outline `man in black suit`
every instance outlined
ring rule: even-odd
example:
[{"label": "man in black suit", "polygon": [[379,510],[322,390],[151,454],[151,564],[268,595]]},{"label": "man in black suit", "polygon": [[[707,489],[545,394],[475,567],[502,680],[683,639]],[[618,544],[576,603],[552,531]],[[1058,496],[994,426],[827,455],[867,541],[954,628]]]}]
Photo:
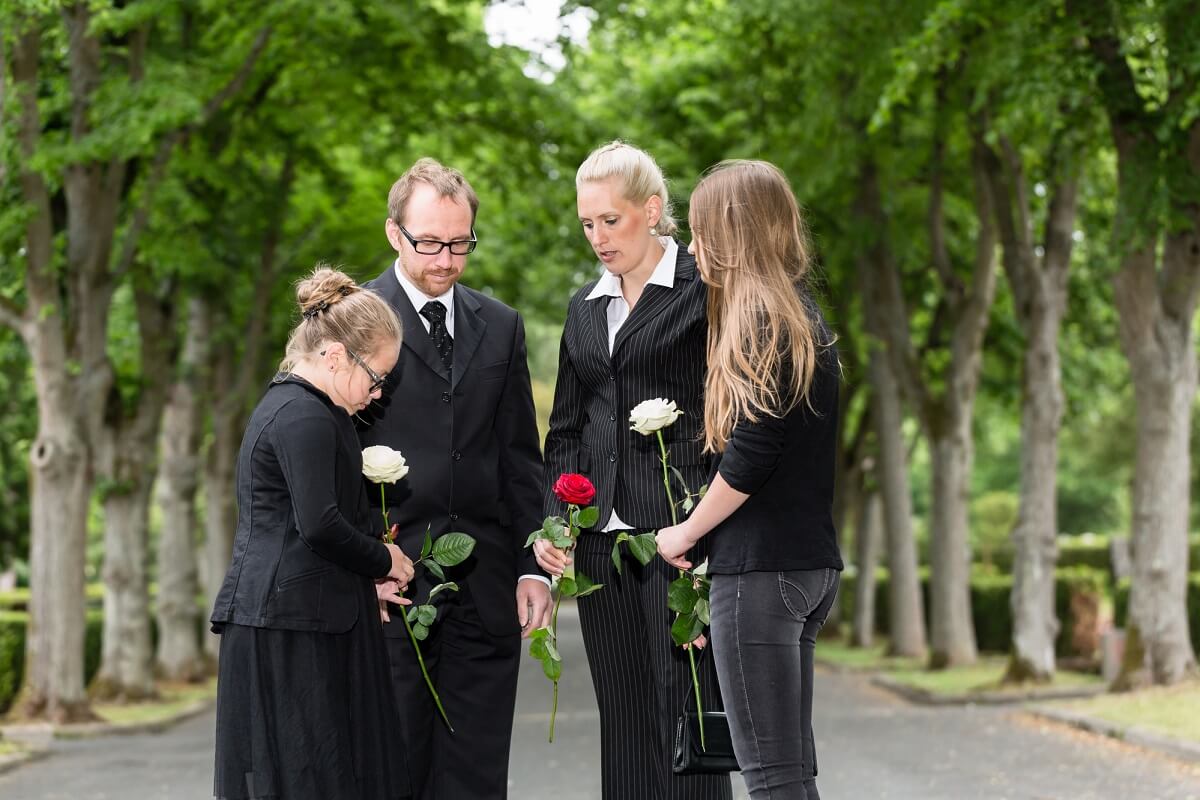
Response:
[{"label": "man in black suit", "polygon": [[[399,614],[385,626],[394,685],[401,714],[404,756],[408,760],[417,799],[505,798],[521,638],[549,621],[549,583],[524,545],[528,533],[540,526],[542,464],[521,319],[517,312],[494,299],[457,283],[476,242],[473,226],[479,200],[462,174],[431,159],[420,159],[391,188],[386,233],[399,258],[369,285],[396,308],[404,327],[404,340],[399,360],[361,438],[364,446],[382,444],[401,451],[411,468],[405,480],[385,486],[390,520],[401,527],[397,544],[415,559],[428,526],[434,536],[461,530],[477,539],[473,556],[446,576],[461,586],[459,593],[441,592],[439,618],[420,648],[454,730],[452,734],[436,712]],[[419,600],[437,580],[426,573],[414,580]]]}]

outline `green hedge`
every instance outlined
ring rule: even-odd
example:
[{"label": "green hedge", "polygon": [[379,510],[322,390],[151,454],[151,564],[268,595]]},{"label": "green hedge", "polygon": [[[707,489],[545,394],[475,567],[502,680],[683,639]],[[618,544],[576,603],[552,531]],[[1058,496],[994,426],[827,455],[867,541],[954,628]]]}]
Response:
[{"label": "green hedge", "polygon": [[[977,570],[972,575],[970,585],[972,617],[979,649],[986,652],[1010,652],[1013,623],[1010,604],[1012,576]],[[1055,592],[1056,612],[1061,623],[1056,648],[1060,656],[1076,655],[1070,652],[1071,611],[1070,598],[1073,591],[1088,590],[1104,595],[1110,591],[1108,576],[1104,571],[1084,566],[1056,569]],[[876,572],[876,629],[886,635],[889,618],[888,572],[881,568]],[[844,619],[852,619],[854,588],[857,576],[844,572],[840,591]],[[920,577],[927,624],[929,617],[930,599],[929,570],[922,567]]]},{"label": "green hedge", "polygon": [[[1059,552],[1057,562],[1058,567],[1084,566],[1102,570],[1111,574],[1111,561],[1109,545],[1111,537],[1097,534],[1085,534],[1076,536],[1060,536],[1057,541]],[[995,548],[988,554],[989,562],[1002,572],[1011,573],[1014,556],[1014,550],[1010,542],[1003,547]],[[1200,534],[1192,534],[1189,538],[1189,562],[1191,570],[1200,570]],[[976,552],[976,561],[980,560],[981,553]]]},{"label": "green hedge", "polygon": [[[1200,571],[1192,571],[1188,577],[1186,605],[1190,632],[1193,648],[1200,647]],[[1124,579],[1118,583],[1115,591],[1114,606],[1114,613],[1117,625],[1123,628],[1127,626],[1128,611],[1130,590],[1130,579]]]},{"label": "green hedge", "polygon": [[[25,662],[25,649],[28,614],[24,612],[0,611],[0,713],[6,712],[10,707],[21,684]],[[84,683],[90,682],[99,669],[101,658],[101,646],[103,622],[102,612],[96,610],[88,610],[86,618],[84,664]]]}]

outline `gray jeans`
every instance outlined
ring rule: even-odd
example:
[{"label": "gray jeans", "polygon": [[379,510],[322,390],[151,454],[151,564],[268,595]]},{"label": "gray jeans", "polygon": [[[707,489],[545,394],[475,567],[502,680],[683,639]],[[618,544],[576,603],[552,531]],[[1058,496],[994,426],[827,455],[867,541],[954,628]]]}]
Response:
[{"label": "gray jeans", "polygon": [[711,593],[711,626],[713,653],[736,756],[752,800],[820,800],[815,781],[817,769],[812,727],[814,653],[816,637],[827,618],[838,587],[839,572],[827,569],[713,575]]}]

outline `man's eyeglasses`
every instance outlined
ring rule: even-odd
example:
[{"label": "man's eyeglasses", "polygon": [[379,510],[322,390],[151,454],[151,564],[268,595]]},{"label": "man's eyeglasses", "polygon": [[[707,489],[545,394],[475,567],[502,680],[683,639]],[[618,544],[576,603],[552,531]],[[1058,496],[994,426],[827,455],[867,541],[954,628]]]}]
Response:
[{"label": "man's eyeglasses", "polygon": [[368,393],[373,393],[382,388],[386,381],[386,376],[381,376],[377,373],[362,359],[350,349],[346,347],[346,352],[351,358],[355,362],[364,369],[372,380]]},{"label": "man's eyeglasses", "polygon": [[425,239],[417,240],[403,226],[396,223],[399,229],[418,254],[429,255],[437,255],[448,246],[452,255],[468,255],[475,249],[477,242],[476,236],[472,226],[470,239],[447,242],[438,240]]}]

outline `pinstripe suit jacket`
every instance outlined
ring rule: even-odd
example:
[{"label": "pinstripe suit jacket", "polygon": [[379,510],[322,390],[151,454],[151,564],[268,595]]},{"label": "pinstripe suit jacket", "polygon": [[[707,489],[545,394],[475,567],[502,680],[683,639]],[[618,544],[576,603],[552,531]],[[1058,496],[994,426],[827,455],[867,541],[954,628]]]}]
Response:
[{"label": "pinstripe suit jacket", "polygon": [[[629,411],[642,400],[659,397],[675,401],[684,415],[663,431],[671,465],[680,471],[692,491],[698,490],[708,476],[710,459],[702,454],[703,386],[706,369],[706,288],[700,278],[694,257],[679,245],[673,288],[649,284],[616,335],[611,356],[608,348],[607,297],[586,300],[595,282],[588,284],[572,297],[561,341],[558,378],[545,448],[545,514],[561,514],[564,507],[549,489],[560,474],[571,471],[585,474],[596,486],[600,520],[595,529],[602,528],[615,506],[622,520],[638,530],[652,530],[672,523],[665,492],[657,437],[641,435],[629,429]],[[677,503],[683,498],[678,478],[672,474],[672,492]]]}]

